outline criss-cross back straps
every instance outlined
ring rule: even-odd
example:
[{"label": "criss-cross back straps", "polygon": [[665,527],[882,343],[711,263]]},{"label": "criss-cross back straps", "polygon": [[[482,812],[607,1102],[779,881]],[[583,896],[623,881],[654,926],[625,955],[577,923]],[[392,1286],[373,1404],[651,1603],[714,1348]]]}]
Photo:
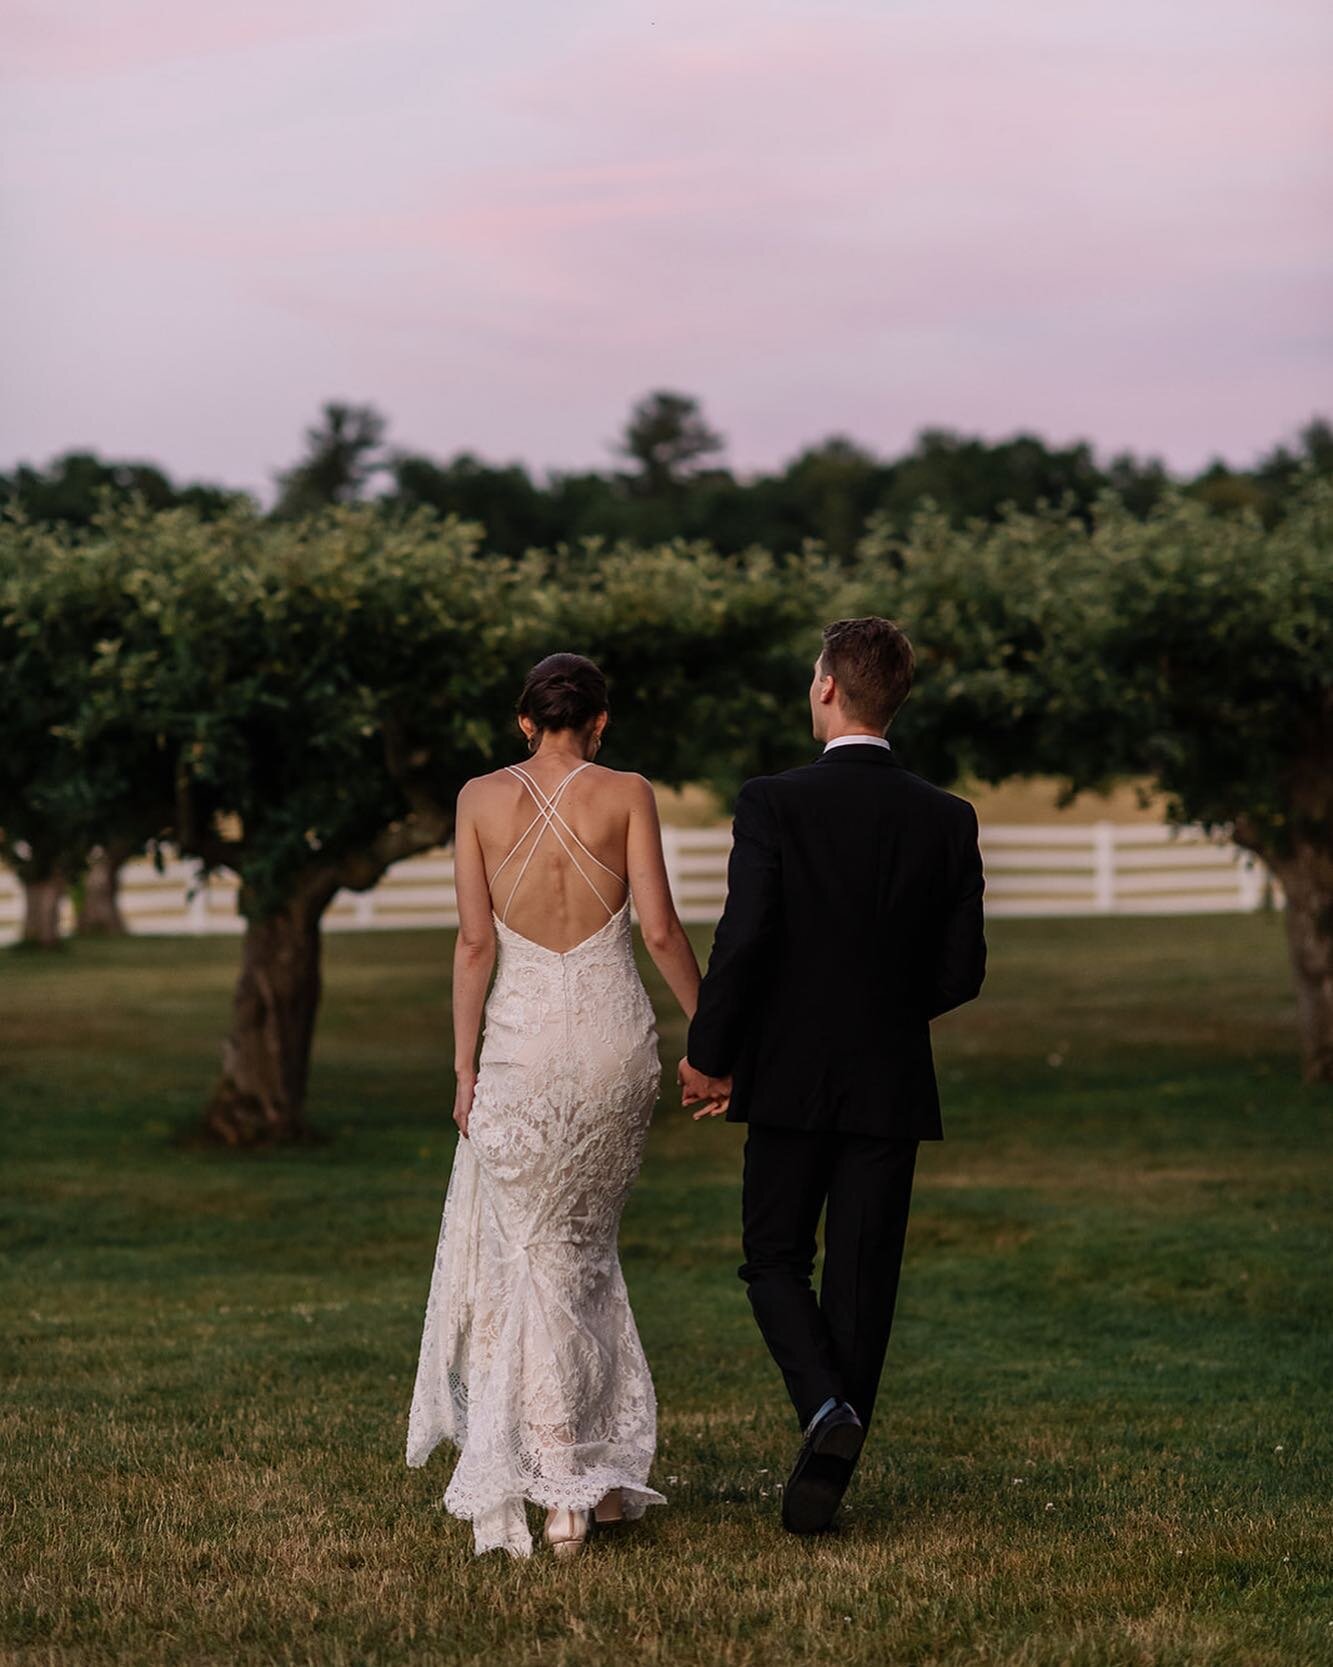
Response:
[{"label": "criss-cross back straps", "polygon": [[495,881],[540,821],[543,825],[523,861],[499,919],[504,922],[530,862],[547,828],[552,832],[578,873],[585,881],[611,917],[615,912],[606,901],[595,882],[566,843],[562,828],[587,857],[621,885],[625,880],[591,852],[558,809],[558,803],[568,783],[592,762],[587,760],[567,773],[551,795],[546,794],[522,768],[510,765],[504,767],[523,782],[538,808],[536,815],[491,876],[492,894]]}]

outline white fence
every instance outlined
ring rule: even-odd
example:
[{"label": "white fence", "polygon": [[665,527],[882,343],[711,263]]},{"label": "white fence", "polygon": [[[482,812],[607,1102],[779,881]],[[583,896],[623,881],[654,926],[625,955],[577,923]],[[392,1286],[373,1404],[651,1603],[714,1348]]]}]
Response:
[{"label": "white fence", "polygon": [[[1090,826],[992,825],[981,830],[990,917],[1013,917],[1247,912],[1279,900],[1267,870],[1247,854],[1198,830],[1100,822]],[[168,862],[161,873],[146,859],[128,864],[122,874],[121,906],[132,931],[180,935],[239,933],[243,924],[236,912],[236,882],[225,874],[200,885],[194,863]],[[396,864],[371,892],[338,894],[324,919],[332,931],[456,926],[452,855],[441,850]],[[725,897],[729,827],[699,830],[663,829],[671,886],[682,920],[696,924],[716,921]],[[21,923],[22,899],[18,882],[8,870],[0,869],[0,944],[15,940]]]},{"label": "white fence", "polygon": [[1269,870],[1248,853],[1197,828],[1170,829],[1159,825],[1126,825],[1105,821],[1086,826],[999,825],[982,828],[981,842],[986,872],[987,914],[994,917],[1177,914],[1249,912],[1281,901]]}]

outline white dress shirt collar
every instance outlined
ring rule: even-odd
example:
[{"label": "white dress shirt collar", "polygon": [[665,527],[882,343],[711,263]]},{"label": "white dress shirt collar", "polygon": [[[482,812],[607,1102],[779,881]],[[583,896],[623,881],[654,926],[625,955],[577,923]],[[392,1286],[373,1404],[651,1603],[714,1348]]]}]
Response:
[{"label": "white dress shirt collar", "polygon": [[887,739],[879,736],[864,734],[847,734],[830,739],[823,749],[825,753],[834,748],[849,745],[867,745],[881,747],[887,750],[892,750]]}]

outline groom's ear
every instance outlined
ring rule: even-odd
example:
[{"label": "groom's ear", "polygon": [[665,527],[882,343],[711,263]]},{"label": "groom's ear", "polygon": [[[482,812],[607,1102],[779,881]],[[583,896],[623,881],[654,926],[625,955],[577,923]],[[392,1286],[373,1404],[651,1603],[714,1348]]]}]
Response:
[{"label": "groom's ear", "polygon": [[823,705],[831,704],[837,691],[837,685],[836,678],[831,674],[824,673],[818,692],[818,698]]}]

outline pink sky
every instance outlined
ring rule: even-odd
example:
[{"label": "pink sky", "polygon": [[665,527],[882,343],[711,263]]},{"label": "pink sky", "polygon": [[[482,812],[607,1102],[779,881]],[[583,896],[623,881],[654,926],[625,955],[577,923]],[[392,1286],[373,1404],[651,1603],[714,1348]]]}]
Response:
[{"label": "pink sky", "polygon": [[1022,428],[1161,455],[1187,469],[1220,452],[1242,462],[1333,403],[1333,10],[1318,0],[499,0],[0,0],[0,132],[6,397],[0,410],[0,467],[78,446],[161,460],[175,472],[263,488],[325,397],[376,402],[398,444],[442,455],[464,448],[541,467],[599,466],[631,400],[655,385],[698,393],[739,468],[774,466],[808,442],[839,430],[890,453],[929,423],[1000,435]]}]

